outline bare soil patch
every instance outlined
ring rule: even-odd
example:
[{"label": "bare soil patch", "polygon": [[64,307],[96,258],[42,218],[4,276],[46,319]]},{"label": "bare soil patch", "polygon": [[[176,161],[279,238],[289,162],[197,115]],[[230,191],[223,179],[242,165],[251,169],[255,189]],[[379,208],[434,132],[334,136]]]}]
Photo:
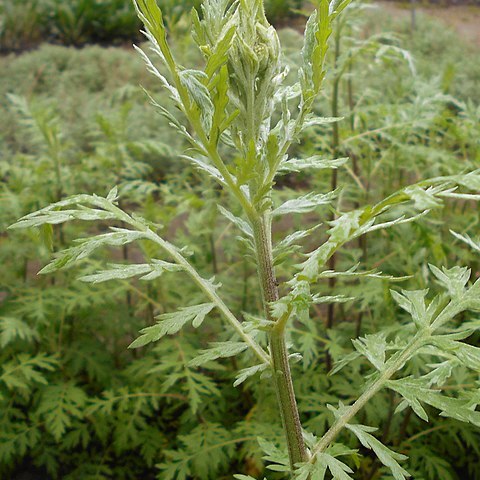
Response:
[{"label": "bare soil patch", "polygon": [[[433,17],[439,20],[449,27],[454,29],[465,40],[474,44],[480,47],[480,7],[471,5],[457,5],[444,7],[432,5],[428,6],[419,5],[415,7],[417,12],[423,14]],[[411,5],[407,3],[378,2],[382,9],[394,17],[406,18],[411,16]]]}]

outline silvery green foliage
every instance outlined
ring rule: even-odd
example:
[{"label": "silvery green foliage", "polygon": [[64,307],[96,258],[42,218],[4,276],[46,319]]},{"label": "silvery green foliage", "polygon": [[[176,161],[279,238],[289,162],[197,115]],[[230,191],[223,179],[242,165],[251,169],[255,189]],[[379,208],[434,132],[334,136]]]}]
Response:
[{"label": "silvery green foliage", "polygon": [[[253,232],[259,218],[269,226],[275,216],[310,212],[323,205],[334,207],[339,191],[312,193],[276,205],[271,197],[276,176],[289,172],[343,167],[347,159],[327,159],[317,155],[305,159],[289,158],[291,144],[299,141],[303,132],[312,126],[337,122],[338,118],[318,118],[313,113],[313,105],[326,74],[325,64],[333,21],[348,5],[349,1],[331,2],[321,0],[307,22],[298,79],[293,85],[284,85],[287,72],[277,34],[266,21],[261,0],[205,0],[202,18],[194,10],[192,20],[194,38],[205,59],[203,70],[182,67],[175,59],[169,45],[161,11],[154,0],[136,0],[135,5],[151,47],[152,57],[139,50],[151,72],[159,79],[181,114],[178,118],[152,98],[152,102],[191,146],[184,158],[228,191],[243,209],[243,219],[220,206],[221,213],[233,223],[250,249],[258,248]],[[188,252],[171,244],[158,233],[163,228],[118,207],[118,192],[114,188],[106,197],[79,195],[62,200],[21,219],[13,228],[25,228],[59,224],[72,220],[114,222],[110,232],[77,240],[74,246],[57,253],[56,258],[41,271],[47,273],[72,266],[103,246],[116,247],[138,241],[155,243],[166,257],[131,266],[116,264],[80,279],[92,283],[136,277],[147,282],[164,274],[187,274],[208,300],[160,315],[157,324],[145,328],[130,347],[139,347],[177,333],[189,323],[195,328],[200,328],[210,315],[220,315],[232,329],[232,340],[213,344],[190,362],[189,367],[205,366],[212,360],[240,355],[249,350],[255,358],[251,366],[239,372],[235,386],[261,372],[263,377],[273,374],[271,353],[257,341],[261,333],[287,328],[292,318],[308,325],[310,307],[315,304],[352,301],[343,295],[323,296],[313,291],[320,279],[337,276],[387,278],[378,271],[363,271],[355,266],[343,272],[327,270],[327,262],[336,251],[349,242],[365,234],[420,220],[432,210],[441,207],[446,199],[478,200],[480,172],[433,178],[401,189],[378,203],[347,211],[339,211],[325,230],[326,240],[307,255],[295,276],[285,283],[282,297],[268,306],[268,317],[241,323],[221,298],[221,285],[201,276],[188,261]],[[335,442],[341,432],[352,434],[364,448],[371,449],[396,480],[405,480],[409,474],[399,464],[406,457],[389,449],[374,435],[376,427],[355,423],[354,417],[380,389],[388,388],[404,397],[399,409],[409,406],[422,419],[429,419],[424,405],[434,406],[443,415],[480,426],[480,415],[476,410],[480,397],[471,394],[455,397],[445,395],[438,390],[459,366],[480,370],[480,349],[463,342],[478,328],[477,324],[454,325],[453,320],[465,311],[480,309],[479,296],[480,282],[469,284],[470,271],[465,268],[440,269],[432,265],[431,270],[444,292],[429,300],[428,290],[392,292],[393,299],[412,318],[408,327],[392,336],[382,332],[354,340],[355,351],[335,371],[363,356],[373,366],[360,397],[350,405],[331,406],[335,421],[320,439],[305,432],[308,460],[292,467],[288,454],[267,440],[258,439],[270,469],[299,480],[352,479],[357,451]],[[301,250],[297,242],[318,230],[319,226],[292,234],[274,246],[273,252],[278,262],[293,249]],[[174,453],[172,463],[160,465],[167,478],[185,478],[192,473],[188,459]],[[416,356],[426,358],[426,366],[419,376],[401,375],[402,369]],[[467,236],[455,235],[478,250],[478,245]],[[252,478],[237,474],[238,479]]]}]

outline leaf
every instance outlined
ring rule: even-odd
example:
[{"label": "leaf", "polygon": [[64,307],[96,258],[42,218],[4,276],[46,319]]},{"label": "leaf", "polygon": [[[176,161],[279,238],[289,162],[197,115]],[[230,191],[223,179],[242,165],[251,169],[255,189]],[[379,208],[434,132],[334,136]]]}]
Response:
[{"label": "leaf", "polygon": [[[303,73],[303,79],[301,79],[303,84],[303,89],[312,88],[313,77],[312,60],[313,53],[316,45],[316,38],[315,34],[317,29],[317,21],[318,13],[315,9],[314,11],[307,20],[304,35],[304,44],[302,50],[303,67],[299,73],[301,77]],[[305,90],[302,95],[305,95]]]},{"label": "leaf", "polygon": [[39,338],[38,332],[27,324],[27,323],[20,319],[12,317],[2,317],[0,320],[0,346],[4,348],[9,344],[17,340],[25,341],[29,343]]},{"label": "leaf", "polygon": [[[412,409],[418,417],[427,422],[429,421],[427,412],[426,412],[418,398],[420,392],[423,388],[423,386],[418,384],[413,381],[409,381],[409,378],[398,380],[391,380],[386,382],[386,386],[394,390],[402,396],[406,402]],[[398,411],[402,407],[401,403],[396,411]]]},{"label": "leaf", "polygon": [[428,308],[426,307],[425,300],[428,290],[407,291],[403,290],[401,294],[392,290],[391,291],[392,296],[399,306],[410,314],[415,324],[419,329],[428,327],[433,319],[436,312],[436,305],[433,301]]},{"label": "leaf", "polygon": [[46,224],[53,225],[64,223],[73,220],[82,220],[89,221],[114,219],[118,217],[113,213],[97,209],[86,208],[82,209],[56,210],[42,212],[41,210],[28,215],[24,217],[14,224],[9,227],[9,229],[19,229],[37,227],[42,226]]},{"label": "leaf", "polygon": [[401,467],[398,462],[407,459],[406,455],[399,454],[391,450],[372,435],[368,433],[377,429],[361,425],[353,425],[347,424],[346,427],[356,435],[360,442],[365,448],[372,449],[382,464],[388,467],[396,480],[404,480],[411,475]]},{"label": "leaf", "polygon": [[423,380],[427,381],[429,386],[437,386],[439,387],[445,385],[448,380],[453,375],[454,369],[458,365],[456,361],[450,359],[440,363],[429,366],[434,367],[430,372],[423,376]]},{"label": "leaf", "polygon": [[336,18],[343,10],[350,5],[351,1],[352,0],[338,0],[340,1],[330,3],[330,13],[332,20]]},{"label": "leaf", "polygon": [[177,312],[163,314],[157,317],[160,321],[156,325],[144,328],[139,332],[143,334],[128,346],[130,348],[137,348],[158,340],[166,335],[172,335],[176,333],[187,323],[191,321],[194,328],[199,327],[205,318],[215,306],[212,302],[203,304],[182,308]]},{"label": "leaf", "polygon": [[47,385],[47,380],[44,374],[48,371],[53,371],[57,365],[57,360],[43,353],[33,356],[22,353],[7,361],[2,364],[1,369],[0,382],[3,382],[8,390],[13,391],[17,391],[25,396],[34,384],[38,384]]},{"label": "leaf", "polygon": [[408,187],[404,190],[407,195],[413,200],[415,208],[418,210],[427,210],[431,209],[436,208],[442,205],[442,201],[434,195],[444,190],[444,184],[437,187],[430,187],[426,189],[422,188],[417,185],[413,185],[415,186]]},{"label": "leaf", "polygon": [[355,297],[345,297],[344,295],[324,296],[318,295],[314,295],[311,300],[312,300],[312,304],[338,303],[346,303],[355,300]]},{"label": "leaf", "polygon": [[210,132],[212,125],[212,119],[214,111],[214,107],[207,87],[202,82],[208,81],[208,77],[206,73],[198,70],[188,69],[179,72],[180,81],[187,90],[191,98],[197,105],[201,112],[205,131]]},{"label": "leaf", "polygon": [[144,23],[146,30],[144,33],[154,46],[154,50],[167,65],[172,69],[175,67],[175,62],[166,39],[166,31],[162,13],[155,0],[134,0],[134,5],[139,19]]},{"label": "leaf", "polygon": [[232,433],[219,424],[206,422],[194,428],[187,434],[179,435],[178,440],[180,447],[176,450],[166,450],[162,452],[167,460],[159,465],[162,480],[186,480],[194,475],[199,478],[219,478],[220,474],[229,464],[231,458],[235,451],[237,442]]},{"label": "leaf", "polygon": [[452,181],[471,190],[480,191],[480,170],[475,170],[466,174],[456,175],[451,177]]},{"label": "leaf", "polygon": [[321,225],[316,225],[316,226],[307,230],[300,230],[288,235],[275,245],[273,249],[274,261],[274,265],[280,265],[283,261],[287,259],[291,259],[294,253],[301,249],[300,245],[295,243],[305,238],[318,228]]},{"label": "leaf", "polygon": [[338,372],[346,366],[352,363],[360,357],[360,354],[357,350],[346,355],[339,360],[335,362],[334,367],[329,373],[329,375],[333,375]]},{"label": "leaf", "polygon": [[235,387],[239,386],[242,383],[250,377],[256,374],[257,373],[262,372],[269,368],[269,364],[265,363],[246,368],[239,371],[236,377],[236,379],[233,385]]},{"label": "leaf", "polygon": [[355,278],[360,277],[378,279],[383,279],[393,281],[403,281],[411,278],[410,276],[396,277],[388,275],[376,270],[362,271],[357,271],[359,264],[358,264],[345,271],[337,271],[327,270],[323,271],[318,275],[318,279],[323,278],[331,278],[340,277]]},{"label": "leaf", "polygon": [[265,454],[262,458],[267,461],[272,463],[266,466],[270,470],[284,472],[290,471],[290,464],[287,452],[278,448],[276,445],[258,436],[257,440],[259,445],[261,449]]},{"label": "leaf", "polygon": [[337,196],[337,192],[331,192],[327,194],[318,194],[310,193],[302,197],[286,201],[279,207],[273,210],[272,215],[277,216],[294,213],[306,213],[312,211],[319,206],[330,204],[332,200]]},{"label": "leaf", "polygon": [[295,159],[285,160],[282,162],[280,164],[278,172],[280,173],[298,172],[309,169],[314,169],[318,170],[323,169],[335,169],[345,164],[349,160],[348,158],[330,159],[324,159],[319,155],[315,155],[306,159]]},{"label": "leaf", "polygon": [[315,464],[310,464],[312,463],[302,465],[295,471],[295,480],[324,480],[327,470],[329,470],[334,480],[354,480],[349,474],[354,473],[350,467],[327,452],[317,453]]},{"label": "leaf", "polygon": [[79,278],[79,280],[89,283],[99,283],[115,279],[126,279],[134,276],[143,275],[151,271],[150,265],[146,264],[133,265],[109,264],[110,269],[101,271],[95,274],[87,275]]},{"label": "leaf", "polygon": [[253,239],[253,232],[251,226],[244,220],[238,217],[237,217],[220,205],[217,205],[218,209],[222,215],[235,225],[238,229],[239,228],[246,237]]},{"label": "leaf", "polygon": [[[442,195],[452,190],[461,180],[460,176],[447,176],[434,178],[409,186],[394,193],[375,205],[348,212],[341,215],[331,223],[332,228],[328,231],[329,237],[326,242],[310,253],[309,258],[300,266],[301,270],[298,276],[307,279],[311,282],[316,281],[320,268],[324,266],[330,257],[344,244],[362,235],[376,230],[389,228],[393,226],[418,220],[428,213],[431,207],[442,205]],[[377,218],[392,209],[407,202],[413,202],[413,206],[422,212],[409,216],[401,216],[396,219],[376,224]],[[478,174],[474,180],[477,181]]]},{"label": "leaf", "polygon": [[447,290],[452,298],[460,298],[464,294],[467,283],[471,275],[471,269],[464,267],[455,266],[450,269],[443,267],[440,269],[433,265],[429,264],[430,269],[437,279],[439,284]]},{"label": "leaf", "polygon": [[435,342],[442,350],[453,353],[464,366],[479,373],[480,371],[480,348],[469,344],[439,337]]},{"label": "leaf", "polygon": [[241,342],[215,342],[210,344],[210,348],[208,350],[204,350],[200,352],[201,354],[189,362],[188,366],[198,367],[206,364],[211,361],[215,360],[219,358],[226,358],[238,355],[244,351],[248,348],[248,344]]},{"label": "leaf", "polygon": [[[249,475],[237,474],[235,474],[234,477],[235,479],[240,480],[256,480],[255,478]],[[264,480],[268,480],[265,478],[264,476]]]},{"label": "leaf", "polygon": [[462,235],[451,230],[450,229],[450,233],[458,239],[462,241],[468,245],[473,249],[478,252],[480,252],[480,241],[476,241],[471,238],[470,236],[466,235]]},{"label": "leaf", "polygon": [[[442,416],[449,417],[478,426],[480,426],[480,412],[473,410],[468,400],[458,398],[448,397],[428,388],[428,379],[419,379],[406,378],[387,382],[388,386],[401,394],[408,402],[412,401],[412,407],[420,401],[428,404],[440,410]],[[420,417],[424,418],[426,414]]]},{"label": "leaf", "polygon": [[296,242],[305,238],[318,228],[320,226],[316,226],[312,228],[307,230],[299,230],[289,235],[276,244],[274,248],[274,252],[279,252],[287,248]]},{"label": "leaf", "polygon": [[[112,210],[113,205],[109,198],[116,197],[116,190],[111,190],[105,199],[94,194],[90,195],[82,194],[69,197],[23,217],[14,224],[8,227],[10,229],[16,229],[29,228],[39,226],[46,224],[57,224],[76,219],[89,221],[113,219],[118,218],[118,213]],[[60,210],[66,207],[72,207],[76,207],[68,210]],[[86,207],[85,205],[90,205],[97,208]]]},{"label": "leaf", "polygon": [[297,480],[324,480],[327,472],[327,466],[324,462],[316,461],[314,464],[310,463],[302,464],[298,465],[294,473],[295,474],[294,479]]},{"label": "leaf", "polygon": [[226,186],[224,178],[218,169],[212,165],[211,165],[205,161],[195,157],[184,155],[180,155],[180,158],[184,158],[193,164],[198,170],[206,172],[209,176],[216,180],[221,186]]},{"label": "leaf", "polygon": [[[256,480],[255,478],[249,475],[237,474],[236,473],[233,477],[238,480]],[[268,480],[265,478],[264,476],[264,480]]]},{"label": "leaf", "polygon": [[349,474],[354,472],[349,466],[337,459],[330,455],[326,453],[322,453],[318,455],[318,461],[322,463],[326,464],[332,475],[334,480],[353,480]]},{"label": "leaf", "polygon": [[221,38],[217,39],[213,53],[208,57],[207,64],[205,68],[205,71],[209,78],[213,77],[214,73],[220,70],[228,60],[228,53],[232,43],[233,37],[234,39],[236,29],[234,25],[232,25],[227,29],[223,29],[223,34]]},{"label": "leaf", "polygon": [[175,272],[183,270],[183,267],[178,265],[154,259],[151,264],[138,264],[134,265],[114,264],[109,265],[110,269],[86,276],[80,277],[79,280],[89,283],[99,283],[115,279],[125,279],[142,275],[141,280],[147,281],[155,279],[161,276],[165,272]]},{"label": "leaf", "polygon": [[342,118],[344,117],[321,117],[314,114],[310,115],[307,115],[304,122],[303,127],[304,128],[308,128],[314,126],[328,125],[329,124],[338,122],[344,119]]},{"label": "leaf", "polygon": [[328,0],[320,0],[318,3],[318,9],[310,17],[307,23],[304,39],[304,46],[302,50],[303,64],[302,68],[299,73],[302,86],[302,95],[305,101],[312,101],[319,91],[325,76],[325,70],[324,65],[328,49],[328,40],[332,32],[331,22],[333,19],[330,14]]},{"label": "leaf", "polygon": [[58,253],[55,259],[41,270],[38,274],[47,274],[62,269],[69,268],[79,261],[88,257],[97,249],[104,246],[121,246],[146,237],[144,232],[112,227],[113,232],[99,235],[89,238],[75,240],[77,246],[66,249]]},{"label": "leaf", "polygon": [[163,87],[170,93],[170,97],[175,103],[180,104],[180,97],[177,89],[169,83],[165,76],[160,73],[148,56],[143,50],[135,45],[133,47],[140,55],[146,64],[147,70],[160,80]]},{"label": "leaf", "polygon": [[387,348],[386,335],[383,331],[376,334],[366,335],[365,337],[352,340],[352,342],[358,352],[365,356],[376,369],[381,372],[385,367],[385,355]]},{"label": "leaf", "polygon": [[72,424],[72,419],[79,419],[83,418],[87,400],[87,396],[83,390],[71,383],[67,383],[59,385],[50,385],[43,388],[39,406],[36,412],[44,421],[46,428],[54,437],[57,442],[62,438],[66,431]]},{"label": "leaf", "polygon": [[398,218],[391,221],[387,221],[382,223],[367,225],[362,229],[361,234],[369,233],[375,231],[386,229],[391,227],[413,222],[418,220],[429,214],[431,210],[425,210],[415,215],[405,216],[404,215]]},{"label": "leaf", "polygon": [[457,398],[448,397],[443,395],[433,393],[431,394],[424,394],[423,400],[439,410],[441,416],[453,418],[460,421],[470,423],[480,428],[480,412],[473,410],[468,400]]},{"label": "leaf", "polygon": [[180,265],[175,264],[156,259],[152,259],[152,263],[150,264],[151,272],[141,277],[140,280],[145,281],[150,281],[155,279],[161,276],[165,272],[177,272],[182,271],[185,269]]}]

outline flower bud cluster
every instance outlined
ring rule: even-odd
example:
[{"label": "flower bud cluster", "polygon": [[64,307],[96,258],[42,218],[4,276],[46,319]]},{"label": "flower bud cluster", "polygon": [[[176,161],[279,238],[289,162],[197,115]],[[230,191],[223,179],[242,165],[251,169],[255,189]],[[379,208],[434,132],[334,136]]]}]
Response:
[{"label": "flower bud cluster", "polygon": [[[236,33],[229,54],[228,67],[231,80],[230,85],[234,102],[240,113],[236,120],[236,130],[240,136],[245,133],[246,138],[253,139],[257,142],[262,140],[262,125],[269,120],[274,108],[273,97],[282,68],[280,43],[276,31],[268,22],[265,16],[262,0],[240,0],[234,19],[236,28]],[[245,139],[241,138],[243,145]]]}]

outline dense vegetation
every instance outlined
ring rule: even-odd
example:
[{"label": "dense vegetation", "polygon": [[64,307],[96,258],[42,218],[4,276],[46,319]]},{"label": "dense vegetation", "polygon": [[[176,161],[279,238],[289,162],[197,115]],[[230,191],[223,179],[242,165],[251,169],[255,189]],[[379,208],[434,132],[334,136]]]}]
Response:
[{"label": "dense vegetation", "polygon": [[[167,274],[149,283],[130,279],[91,285],[75,280],[104,268],[107,263],[140,263],[159,254],[150,243],[125,245],[113,252],[99,249],[81,264],[50,276],[35,276],[52,254],[72,245],[73,239],[87,236],[84,224],[68,223],[58,228],[8,232],[1,237],[0,372],[0,477],[13,479],[29,473],[33,478],[92,479],[115,478],[206,479],[231,478],[234,472],[282,479],[282,474],[264,470],[262,448],[273,462],[282,456],[259,436],[283,448],[284,441],[271,384],[250,376],[237,388],[232,387],[239,369],[252,365],[247,355],[211,361],[199,369],[190,361],[212,341],[229,341],[233,336],[214,314],[202,326],[202,334],[190,327],[142,350],[126,349],[142,327],[155,323],[154,316],[205,301],[194,285]],[[214,277],[235,314],[255,328],[261,308],[254,262],[234,226],[217,210],[217,204],[228,202],[228,195],[208,182],[181,155],[187,145],[152,108],[139,83],[163,106],[169,99],[135,53],[122,49],[89,47],[79,50],[46,44],[36,51],[0,59],[0,68],[7,73],[0,87],[2,114],[0,121],[1,176],[0,217],[2,231],[21,216],[73,194],[94,192],[105,197],[112,186],[119,185],[120,206],[164,227],[161,232],[177,245],[188,248],[190,262],[207,278]],[[329,56],[325,89],[315,108],[322,116],[345,117],[341,122],[310,127],[291,154],[304,158],[316,155],[351,158],[333,177],[329,170],[282,176],[275,189],[275,200],[284,201],[310,191],[327,192],[334,183],[345,186],[336,204],[337,212],[376,202],[405,186],[425,178],[453,175],[478,168],[480,160],[479,137],[478,54],[445,29],[424,19],[417,29],[428,33],[411,37],[407,25],[390,25],[369,8],[354,8],[337,23]],[[288,332],[293,351],[303,355],[292,367],[303,425],[319,436],[335,419],[326,404],[351,403],[372,370],[367,358],[355,356],[351,338],[362,337],[384,349],[386,340],[409,328],[412,319],[396,305],[389,291],[430,289],[429,298],[444,290],[427,265],[469,265],[478,276],[478,254],[449,231],[477,236],[478,208],[468,199],[445,200],[421,194],[416,201],[432,211],[416,222],[361,236],[335,257],[334,269],[346,272],[359,261],[365,269],[404,279],[398,284],[377,276],[326,278],[322,294],[355,298],[349,302],[313,305],[310,312],[315,322],[294,322]],[[417,479],[479,479],[478,462],[480,436],[478,427],[440,416],[436,407],[403,404],[399,393],[382,391],[359,414],[360,423],[382,427],[375,435],[391,448],[409,457],[401,465]],[[435,372],[443,376],[440,390],[451,399],[466,391],[478,404],[478,356],[471,357],[472,370],[460,365]],[[340,441],[360,451],[346,462],[357,466],[359,480],[390,478],[390,474],[353,436],[343,433]],[[200,63],[200,57],[186,33],[189,21],[177,17],[173,37],[176,54],[188,65]],[[277,257],[280,283],[289,277],[303,257],[299,249],[284,245]],[[101,40],[99,23],[63,32],[56,22],[54,33],[72,44],[92,39]],[[301,34],[285,29],[280,37],[293,71],[300,63]],[[277,227],[276,237],[298,231],[305,221],[301,216],[288,214]],[[136,35],[138,23],[126,2],[120,28],[128,39]],[[441,360],[434,355],[409,363],[407,372],[416,377]],[[330,221],[332,210],[326,205],[309,214],[312,224]],[[467,312],[460,320],[474,331],[479,322]],[[319,242],[311,238],[304,240],[303,252],[312,250]],[[423,408],[429,415],[429,425],[415,415]],[[61,2],[61,8],[75,8],[83,2]],[[478,346],[478,334],[472,333],[467,343]],[[104,230],[99,225],[89,229],[92,235]],[[93,15],[97,23],[112,15]],[[81,16],[76,10],[70,17],[78,23]]]},{"label": "dense vegetation", "polygon": [[[130,0],[71,0],[67,2],[60,0],[9,0],[0,3],[0,51],[14,51],[33,47],[44,41],[79,46],[90,43],[122,43],[139,37],[140,24]],[[201,0],[159,0],[159,4],[170,26],[174,27],[178,21],[194,7],[198,8]],[[295,15],[295,11],[302,7],[301,0],[266,0],[267,15],[271,21],[284,21],[289,16]]]}]

